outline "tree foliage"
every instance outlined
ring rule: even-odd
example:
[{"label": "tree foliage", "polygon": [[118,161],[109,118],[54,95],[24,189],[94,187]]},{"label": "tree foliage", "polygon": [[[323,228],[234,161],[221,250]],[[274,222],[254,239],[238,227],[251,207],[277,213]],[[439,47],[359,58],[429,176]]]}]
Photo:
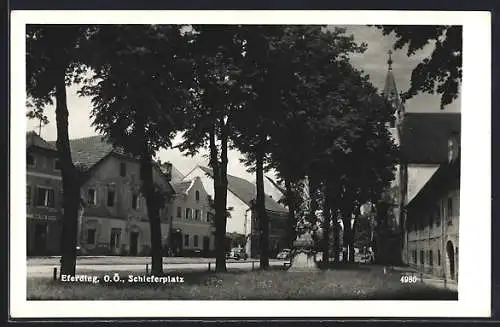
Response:
[{"label": "tree foliage", "polygon": [[182,126],[183,111],[188,99],[191,76],[191,62],[186,59],[185,42],[179,25],[101,25],[92,34],[89,43],[100,48],[89,60],[94,73],[81,90],[81,95],[92,97],[92,108],[93,125],[116,147],[122,148],[131,155],[138,158],[140,163],[141,191],[146,199],[151,232],[152,256],[152,272],[157,275],[163,272],[162,263],[161,226],[159,210],[165,206],[165,195],[153,179],[154,158],[159,148],[169,148],[176,131]]},{"label": "tree foliage", "polygon": [[67,25],[62,26],[50,25],[28,25],[26,29],[26,84],[28,117],[39,119],[43,122],[47,122],[45,112],[47,105],[53,105],[55,98],[55,105],[57,132],[57,139],[56,143],[62,174],[64,215],[61,239],[62,250],[61,263],[61,274],[75,275],[76,259],[77,225],[80,198],[80,186],[82,182],[82,176],[75,167],[72,161],[68,130],[68,119],[69,113],[66,97],[66,86],[74,82],[79,82],[85,70],[82,59],[85,54],[81,49],[81,45],[85,42],[89,26]]},{"label": "tree foliage", "polygon": [[384,35],[394,34],[397,38],[393,49],[401,49],[408,45],[407,56],[413,56],[418,51],[429,45],[434,46],[434,49],[429,57],[425,58],[412,72],[411,83],[410,89],[404,95],[404,99],[408,99],[416,95],[420,92],[428,93],[432,94],[436,93],[441,94],[441,110],[458,97],[459,89],[462,79],[462,26],[447,26],[443,25],[435,26],[429,25],[409,26],[399,25],[395,26],[389,25],[380,25],[376,27],[381,29]]},{"label": "tree foliage", "polygon": [[193,25],[189,33],[193,39],[189,44],[189,51],[193,64],[193,86],[190,90],[191,94],[189,106],[189,114],[185,116],[186,124],[183,130],[183,141],[179,148],[188,154],[194,155],[202,148],[209,148],[209,164],[213,171],[215,211],[215,223],[216,271],[226,271],[225,257],[226,212],[227,208],[227,169],[228,159],[227,154],[230,143],[234,112],[241,107],[244,92],[239,82],[241,71],[239,65],[242,55],[240,40],[237,37],[238,26],[202,25]]}]

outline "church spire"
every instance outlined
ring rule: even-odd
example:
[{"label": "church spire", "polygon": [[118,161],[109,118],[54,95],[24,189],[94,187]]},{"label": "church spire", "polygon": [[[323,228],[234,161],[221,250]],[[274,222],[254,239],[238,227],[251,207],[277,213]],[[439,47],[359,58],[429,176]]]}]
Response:
[{"label": "church spire", "polygon": [[401,100],[400,94],[398,92],[392,66],[393,62],[392,54],[393,54],[392,50],[388,50],[388,61],[387,59],[388,68],[384,88],[383,95],[392,105],[395,111],[394,113],[395,117],[395,121],[391,124],[391,128],[396,126],[393,126],[399,124],[401,119],[402,119],[402,115],[404,111],[404,106]]},{"label": "church spire", "polygon": [[388,67],[383,94],[391,103],[397,107],[399,104],[399,95],[397,89],[394,75],[392,71],[392,66],[393,62],[392,55],[392,50],[389,50],[388,53],[389,56],[387,61]]}]

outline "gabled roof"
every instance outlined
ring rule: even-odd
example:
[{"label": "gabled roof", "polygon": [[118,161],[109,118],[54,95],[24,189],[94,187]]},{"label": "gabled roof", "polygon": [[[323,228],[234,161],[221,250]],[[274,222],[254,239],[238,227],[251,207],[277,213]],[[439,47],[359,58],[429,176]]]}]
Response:
[{"label": "gabled roof", "polygon": [[44,139],[39,136],[36,132],[32,131],[26,133],[26,148],[35,147],[41,148],[47,150],[53,151],[57,151],[56,147],[55,142],[53,144],[44,140]]},{"label": "gabled roof", "polygon": [[193,182],[192,180],[188,180],[190,181],[186,181],[172,184],[173,189],[174,189],[176,194],[184,194],[188,191],[190,187]]},{"label": "gabled roof", "polygon": [[[247,180],[245,179],[234,176],[227,174],[228,182],[228,188],[230,192],[231,192],[250,207],[252,206],[252,202],[256,199],[256,186]],[[286,213],[287,211],[284,207],[280,205],[274,200],[266,194],[265,197],[265,206],[267,210]],[[213,172],[211,168],[206,167],[202,166],[198,166],[199,168],[213,178]]]},{"label": "gabled roof", "polygon": [[448,158],[448,140],[453,133],[460,133],[461,127],[461,117],[460,113],[405,113],[401,128],[401,140],[400,149],[402,157],[407,163],[422,164],[441,164],[447,162]]}]

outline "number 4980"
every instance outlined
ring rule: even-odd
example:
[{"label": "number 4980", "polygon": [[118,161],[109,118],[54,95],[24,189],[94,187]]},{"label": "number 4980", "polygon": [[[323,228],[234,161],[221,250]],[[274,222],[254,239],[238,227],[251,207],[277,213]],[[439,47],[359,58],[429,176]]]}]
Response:
[{"label": "number 4980", "polygon": [[416,283],[418,279],[417,280],[417,276],[413,275],[403,275],[400,280],[402,284],[403,283]]}]

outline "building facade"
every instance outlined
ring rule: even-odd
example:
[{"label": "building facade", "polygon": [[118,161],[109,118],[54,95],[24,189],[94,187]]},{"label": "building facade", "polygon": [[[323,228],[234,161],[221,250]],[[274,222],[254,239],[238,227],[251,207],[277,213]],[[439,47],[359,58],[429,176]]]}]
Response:
[{"label": "building facade", "polygon": [[458,280],[458,262],[460,179],[460,135],[461,117],[459,113],[441,112],[437,113],[423,112],[407,112],[398,94],[394,76],[391,68],[392,60],[389,56],[389,66],[384,90],[384,94],[395,110],[394,124],[389,129],[399,147],[399,163],[396,167],[396,174],[388,193],[390,199],[389,204],[392,208],[387,216],[389,230],[399,231],[397,239],[389,233],[383,236],[382,251],[388,253],[390,257],[399,257],[405,263],[421,272],[434,275],[438,277]]},{"label": "building facade", "polygon": [[27,173],[26,186],[27,241],[27,255],[54,255],[59,253],[60,245],[59,237],[62,227],[62,180],[59,168],[56,147],[41,139],[35,132],[30,132],[26,134],[26,169]]},{"label": "building facade", "polygon": [[406,249],[409,265],[424,273],[451,280],[458,280],[459,219],[460,193],[460,160],[456,160],[447,164],[442,164],[429,181],[406,207],[407,213],[407,245]]},{"label": "building facade", "polygon": [[[150,238],[150,230],[146,202],[140,191],[141,184],[139,170],[139,161],[103,141],[101,136],[70,140],[73,162],[85,177],[81,190],[81,206],[79,214],[77,244],[81,255],[149,255],[151,247]],[[57,153],[54,142],[47,142],[32,132],[27,134],[27,199],[28,233],[27,243],[29,255],[51,255],[60,254],[60,236],[62,225],[62,177],[57,162]],[[172,211],[170,200],[174,191],[169,182],[169,176],[163,172],[160,166],[155,164],[153,168],[153,182],[162,189],[166,196],[164,207],[160,210],[161,230],[165,252],[167,247]]]},{"label": "building facade", "polygon": [[[406,208],[423,189],[443,165],[449,161],[449,139],[455,139],[454,143],[459,144],[459,137],[461,122],[461,117],[459,113],[438,112],[407,112],[407,111],[398,94],[394,75],[392,69],[392,58],[389,57],[389,66],[383,93],[395,110],[394,124],[389,126],[389,130],[393,136],[394,141],[399,147],[399,163],[396,167],[396,174],[388,193],[390,199],[389,203],[392,208],[389,212],[388,217],[389,232],[383,235],[384,242],[379,242],[387,256],[407,264],[414,264],[414,253],[407,250],[411,247],[408,242],[416,237],[414,233],[409,238],[409,217]],[[429,239],[429,245],[435,236],[423,233],[418,236],[419,240]],[[437,255],[435,250],[432,255]],[[436,197],[435,201],[440,202]]]},{"label": "building facade", "polygon": [[[150,227],[145,199],[141,194],[140,188],[141,184],[139,176],[139,162],[124,156],[111,152],[90,170],[88,180],[83,184],[81,193],[85,204],[81,213],[79,243],[83,254],[97,254],[149,255],[151,247]],[[167,201],[164,208],[160,209],[161,232],[166,245],[171,213],[171,206]],[[168,190],[168,182],[158,169],[154,169],[153,180],[161,185],[163,189]]]},{"label": "building facade", "polygon": [[212,256],[215,248],[214,241],[213,211],[209,194],[206,191],[200,177],[196,177],[191,180],[187,180],[172,184],[175,193],[172,204],[173,214],[172,220],[170,251],[173,256],[202,256],[207,257]]},{"label": "building facade", "polygon": [[[245,179],[230,175],[228,175],[227,208],[230,208],[226,226],[226,235],[230,238],[227,243],[227,248],[234,247],[244,247],[247,254],[252,257],[257,257],[259,254],[259,234],[257,213],[254,209],[253,204],[256,198],[256,186]],[[284,248],[286,243],[285,235],[286,229],[287,210],[279,204],[270,196],[266,194],[265,199],[265,204],[270,223],[270,235],[269,250],[272,255],[278,249]],[[199,177],[201,182],[209,195],[213,198],[214,194],[213,179],[212,169],[198,165],[184,177],[185,181]]]}]

